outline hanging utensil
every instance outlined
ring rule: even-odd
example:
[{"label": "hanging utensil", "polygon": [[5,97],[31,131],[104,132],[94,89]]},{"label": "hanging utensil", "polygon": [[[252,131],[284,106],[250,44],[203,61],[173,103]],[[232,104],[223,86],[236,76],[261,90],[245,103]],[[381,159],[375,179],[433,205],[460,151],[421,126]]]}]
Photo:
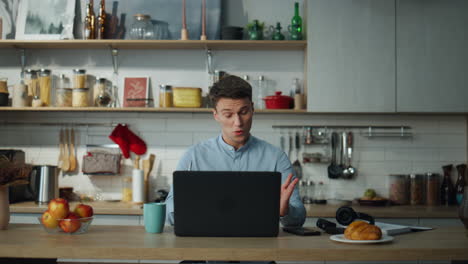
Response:
[{"label": "hanging utensil", "polygon": [[343,174],[346,168],[345,160],[347,155],[346,154],[346,140],[347,134],[346,132],[342,132],[341,134],[340,141],[340,155],[339,166],[341,167],[342,171],[342,172],[340,176],[341,177],[345,176]]},{"label": "hanging utensil", "polygon": [[60,168],[62,168],[62,161],[64,153],[64,147],[63,140],[64,142],[63,135],[63,131],[64,130],[60,129],[59,136],[59,155],[57,163],[57,167]]},{"label": "hanging utensil", "polygon": [[280,137],[280,145],[281,149],[285,152],[285,140],[284,135],[281,134]]},{"label": "hanging utensil", "polygon": [[294,135],[291,133],[289,133],[289,142],[288,155],[290,160],[292,160],[293,145],[294,139]]},{"label": "hanging utensil", "polygon": [[300,137],[299,132],[296,132],[295,137],[296,158],[296,159],[292,165],[293,165],[293,169],[295,173],[295,176],[300,179],[302,178],[302,168],[299,160],[300,144]]},{"label": "hanging utensil", "polygon": [[149,201],[149,176],[153,168],[154,162],[156,157],[154,154],[150,154],[150,155],[149,159],[143,160],[144,179],[145,195],[145,201]]},{"label": "hanging utensil", "polygon": [[339,178],[342,172],[342,170],[337,163],[337,157],[336,159],[337,154],[336,152],[338,140],[338,134],[335,132],[334,131],[331,135],[331,141],[332,155],[332,159],[331,163],[328,167],[328,177],[331,179],[335,179]]},{"label": "hanging utensil", "polygon": [[75,146],[74,148],[75,136],[74,130],[73,127],[70,131],[70,154],[69,159],[70,165],[69,171],[75,171],[77,167],[77,160],[75,154]]},{"label": "hanging utensil", "polygon": [[68,133],[67,129],[65,129],[63,135],[64,133],[64,153],[62,159],[62,166],[61,168],[63,172],[68,172],[70,168],[69,150],[68,145],[69,140],[68,137]]},{"label": "hanging utensil", "polygon": [[353,178],[357,171],[351,164],[352,155],[353,143],[353,136],[352,132],[348,132],[346,138],[347,147],[346,152],[346,168],[343,172],[343,174],[344,178],[349,179]]}]

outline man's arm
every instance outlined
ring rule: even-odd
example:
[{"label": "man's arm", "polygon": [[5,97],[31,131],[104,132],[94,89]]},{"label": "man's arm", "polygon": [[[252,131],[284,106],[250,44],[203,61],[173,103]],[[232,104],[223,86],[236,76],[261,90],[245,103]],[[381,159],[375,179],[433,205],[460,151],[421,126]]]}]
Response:
[{"label": "man's arm", "polygon": [[300,198],[298,188],[296,184],[298,180],[295,175],[290,178],[289,175],[293,175],[293,171],[291,163],[288,158],[283,151],[278,161],[278,169],[282,174],[282,187],[281,198],[282,206],[280,206],[280,211],[282,217],[280,217],[280,221],[283,226],[301,226],[304,224],[306,216],[306,211],[304,206]]},{"label": "man's arm", "polygon": [[[173,187],[172,184],[168,195],[165,202],[166,204],[166,222],[170,224],[170,225],[174,225],[174,199]],[[176,170],[190,170],[191,168],[191,161],[192,163],[190,152],[191,154],[190,148],[182,157],[179,161],[176,167]]]}]

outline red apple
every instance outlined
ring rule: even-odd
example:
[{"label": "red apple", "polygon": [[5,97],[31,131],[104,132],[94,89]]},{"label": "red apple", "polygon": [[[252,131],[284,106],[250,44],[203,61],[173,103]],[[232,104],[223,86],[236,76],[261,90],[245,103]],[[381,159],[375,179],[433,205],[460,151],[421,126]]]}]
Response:
[{"label": "red apple", "polygon": [[75,208],[73,212],[79,217],[82,218],[88,217],[92,217],[93,215],[93,209],[91,206],[84,204],[78,204]]},{"label": "red apple", "polygon": [[58,225],[59,224],[57,219],[53,217],[49,211],[48,210],[44,212],[41,218],[41,221],[44,226],[48,228],[56,228]]},{"label": "red apple", "polygon": [[69,213],[69,205],[67,200],[60,198],[56,198],[52,200],[51,200],[48,205],[48,210],[53,217],[57,219],[62,219],[66,217]]},{"label": "red apple", "polygon": [[67,233],[73,233],[77,231],[80,227],[81,226],[81,222],[79,221],[79,217],[73,213],[69,213],[67,217],[62,220],[59,221],[59,225],[62,230]]}]

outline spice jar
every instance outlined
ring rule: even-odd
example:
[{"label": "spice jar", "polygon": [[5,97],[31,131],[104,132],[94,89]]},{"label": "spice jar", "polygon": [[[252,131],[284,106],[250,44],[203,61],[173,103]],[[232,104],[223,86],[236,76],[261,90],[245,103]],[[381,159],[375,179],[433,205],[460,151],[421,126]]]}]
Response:
[{"label": "spice jar", "polygon": [[73,88],[87,88],[86,81],[87,80],[86,75],[86,70],[82,69],[74,69],[73,72]]},{"label": "spice jar", "polygon": [[89,90],[88,88],[76,88],[78,89],[73,89],[72,100],[72,106],[75,107],[85,107],[89,106],[88,100]]},{"label": "spice jar", "polygon": [[389,199],[395,204],[403,205],[408,204],[409,204],[409,176],[407,175],[390,175],[389,194]]},{"label": "spice jar", "polygon": [[131,202],[132,200],[132,177],[128,176],[123,178],[122,187],[122,201],[125,202]]},{"label": "spice jar", "polygon": [[51,70],[45,69],[41,69],[39,72],[39,78],[40,96],[43,106],[50,106],[50,102],[51,86]]},{"label": "spice jar", "polygon": [[410,177],[410,204],[413,205],[420,205],[424,204],[425,196],[425,175],[415,174],[411,174]]},{"label": "spice jar", "polygon": [[168,85],[160,85],[159,103],[159,107],[164,107],[162,108],[168,107],[172,107],[173,105],[173,97],[172,86]]},{"label": "spice jar", "polygon": [[426,187],[426,204],[432,206],[441,204],[440,203],[440,180],[441,176],[439,174],[433,173],[427,173],[426,176],[426,182],[427,180]]}]

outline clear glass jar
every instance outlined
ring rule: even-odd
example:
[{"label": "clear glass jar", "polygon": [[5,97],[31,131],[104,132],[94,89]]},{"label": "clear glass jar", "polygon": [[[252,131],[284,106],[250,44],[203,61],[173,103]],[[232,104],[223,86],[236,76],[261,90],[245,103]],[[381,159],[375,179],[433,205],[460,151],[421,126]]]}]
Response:
[{"label": "clear glass jar", "polygon": [[302,180],[301,180],[299,182],[299,195],[304,204],[308,203],[307,190],[308,192],[307,186],[307,182]]},{"label": "clear glass jar", "polygon": [[440,174],[432,173],[427,173],[426,176],[426,204],[432,206],[441,204],[440,203],[440,184],[441,178]]},{"label": "clear glass jar", "polygon": [[413,205],[420,205],[424,204],[425,200],[425,175],[414,174],[410,174],[410,204]]},{"label": "clear glass jar", "polygon": [[160,85],[159,102],[159,107],[165,108],[166,107],[172,107],[173,105],[173,97],[172,86],[168,85]]},{"label": "clear glass jar", "polygon": [[72,97],[73,99],[72,89],[70,88],[59,88],[57,89],[56,90],[56,104],[55,102],[56,107],[71,107],[72,105]]},{"label": "clear glass jar", "polygon": [[89,89],[87,88],[75,88],[77,89],[73,89],[72,102],[72,106],[75,107],[88,107],[89,105]]},{"label": "clear glass jar", "polygon": [[87,85],[87,81],[86,70],[82,69],[74,69],[73,72],[73,88],[77,88],[79,89],[84,88],[88,88]]},{"label": "clear glass jar", "polygon": [[409,175],[398,174],[396,175],[390,175],[389,194],[389,199],[393,202],[391,203],[402,205],[409,204]]},{"label": "clear glass jar", "polygon": [[313,181],[309,180],[308,182],[307,180],[307,199],[305,203],[311,204],[314,203],[314,199],[315,193],[314,195],[315,190],[315,187]]},{"label": "clear glass jar", "polygon": [[51,77],[51,70],[47,69],[41,69],[39,73],[39,78],[40,96],[43,106],[50,106],[50,98],[52,86]]},{"label": "clear glass jar", "polygon": [[95,84],[93,88],[93,102],[95,106],[103,107],[107,107],[111,104],[112,100],[112,95],[108,92],[107,87],[107,79],[103,78],[97,78]]},{"label": "clear glass jar", "polygon": [[124,177],[123,176],[122,185],[122,202],[131,202],[132,200],[132,177],[128,176]]},{"label": "clear glass jar", "polygon": [[154,27],[151,21],[151,17],[149,15],[141,14],[135,14],[133,23],[131,26],[130,31],[130,35],[131,39],[138,40],[150,40],[155,39],[155,36]]},{"label": "clear glass jar", "polygon": [[24,82],[28,87],[28,96],[33,97],[39,97],[39,81],[37,75],[37,71],[32,69],[26,69],[24,75]]}]

